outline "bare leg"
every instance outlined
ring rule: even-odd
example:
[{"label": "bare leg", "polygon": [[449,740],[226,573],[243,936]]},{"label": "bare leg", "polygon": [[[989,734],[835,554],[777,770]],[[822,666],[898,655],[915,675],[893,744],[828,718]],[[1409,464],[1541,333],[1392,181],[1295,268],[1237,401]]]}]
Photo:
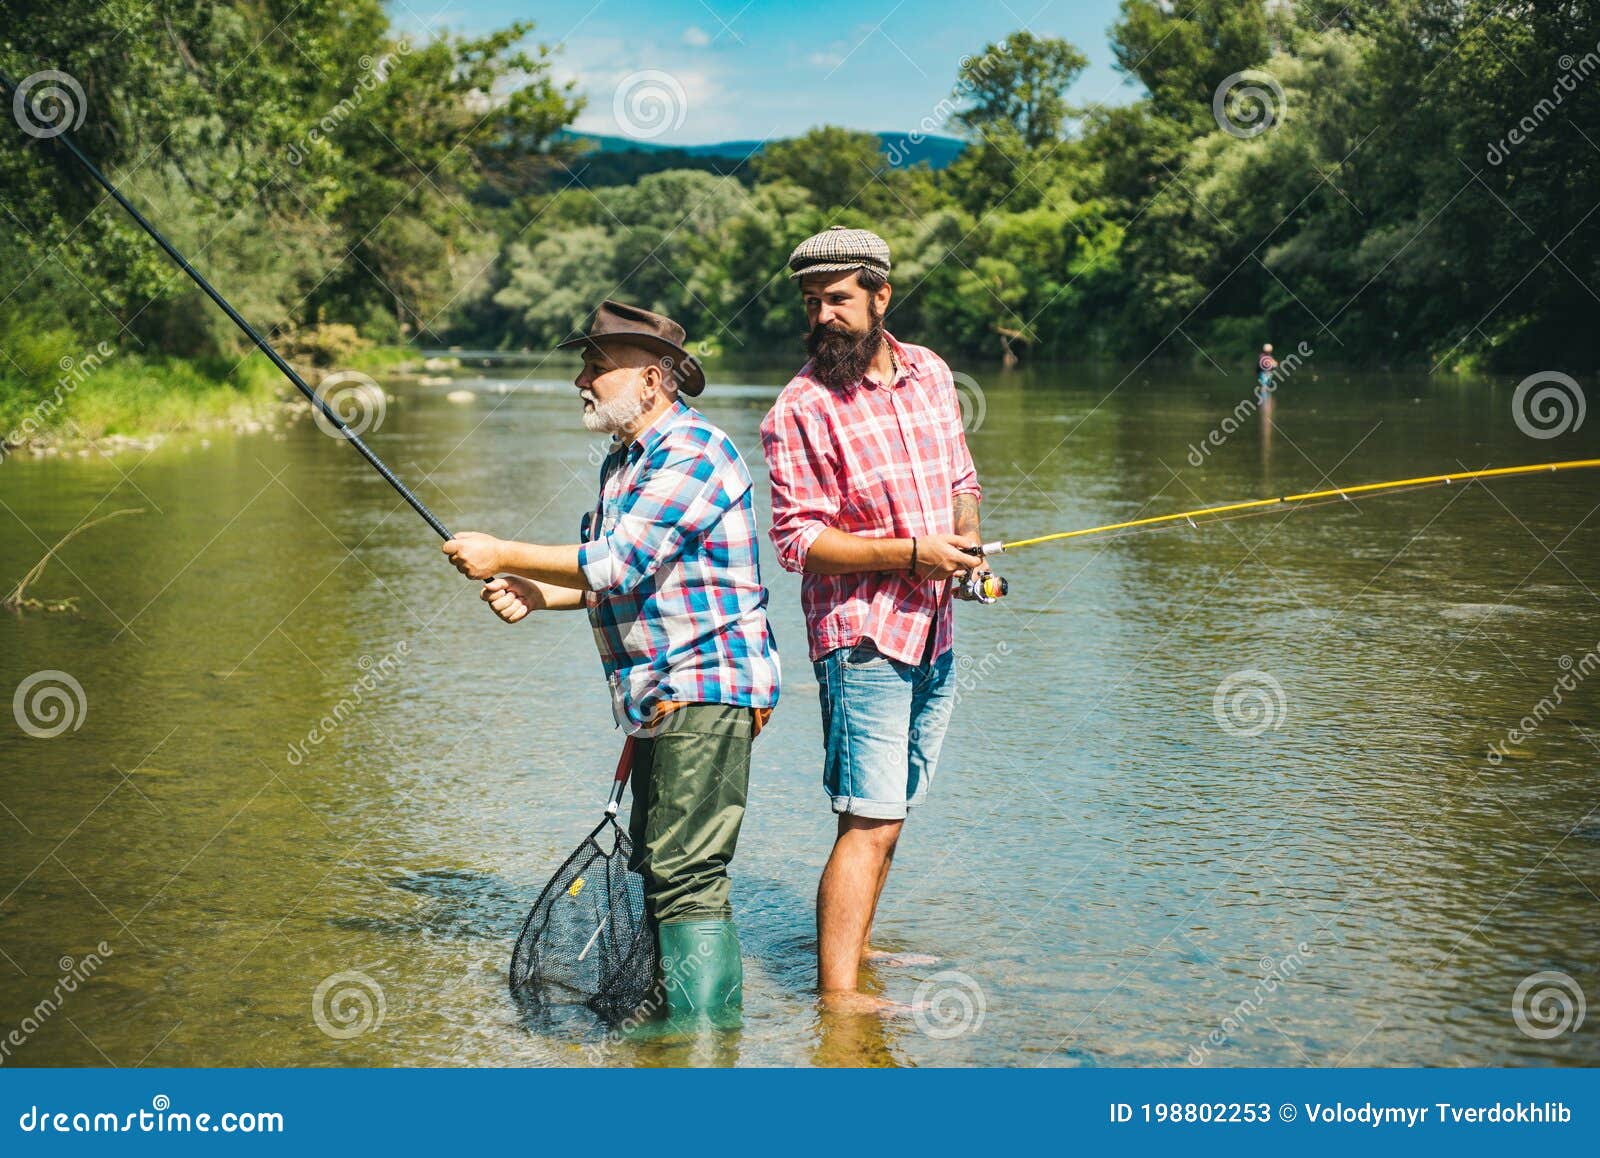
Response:
[{"label": "bare leg", "polygon": [[928,954],[913,952],[900,952],[873,949],[871,943],[871,932],[882,893],[891,869],[896,845],[892,845],[885,856],[874,896],[868,923],[867,934],[862,943],[860,959],[863,964],[897,968],[930,966],[938,963],[939,958]]},{"label": "bare leg", "polygon": [[840,814],[836,841],[819,883],[817,900],[819,987],[823,994],[854,994],[857,988],[859,967],[874,910],[903,821],[874,819]]},{"label": "bare leg", "polygon": [[871,948],[871,933],[879,903],[890,871],[899,833],[896,831],[896,844],[890,845],[884,858],[873,895],[865,934],[862,941],[860,957],[864,961],[874,954]]}]

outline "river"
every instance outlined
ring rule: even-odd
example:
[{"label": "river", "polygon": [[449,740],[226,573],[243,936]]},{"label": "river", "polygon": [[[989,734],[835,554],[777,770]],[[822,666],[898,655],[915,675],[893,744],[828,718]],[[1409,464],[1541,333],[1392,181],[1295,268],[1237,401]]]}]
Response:
[{"label": "river", "polygon": [[[0,1034],[11,1065],[1239,1065],[1600,1064],[1600,1032],[1575,1025],[1580,1002],[1600,1000],[1599,678],[1587,678],[1600,643],[1600,474],[1587,472],[1437,489],[1205,526],[1023,551],[1000,560],[1010,596],[957,609],[962,694],[928,806],[909,822],[879,920],[879,941],[938,963],[875,971],[872,988],[911,1010],[886,1017],[825,1017],[814,1005],[812,895],[833,827],[820,782],[820,721],[793,577],[763,554],[786,679],[782,704],[754,750],[750,807],[733,874],[747,972],[744,1030],[697,1046],[616,1043],[587,1014],[533,1024],[507,998],[504,969],[523,914],[557,861],[599,817],[618,743],[586,621],[552,614],[505,627],[444,561],[430,532],[351,450],[304,421],[275,432],[176,436],[154,451],[10,461],[0,467],[0,581],[8,586],[83,519],[130,507],[145,511],[86,530],[29,590],[41,598],[78,597],[78,613],[0,614],[0,690],[29,689],[0,731]],[[1320,486],[1600,455],[1600,423],[1539,439],[1514,422],[1511,381],[1298,371],[1260,413],[1246,379],[1149,367],[977,370],[965,390],[988,536],[1010,539]],[[601,444],[582,429],[566,367],[501,363],[457,374],[448,389],[397,382],[371,444],[450,526],[546,542],[571,542],[592,493]],[[756,431],[783,375],[717,371],[702,406],[751,459],[763,526],[769,509]]]}]

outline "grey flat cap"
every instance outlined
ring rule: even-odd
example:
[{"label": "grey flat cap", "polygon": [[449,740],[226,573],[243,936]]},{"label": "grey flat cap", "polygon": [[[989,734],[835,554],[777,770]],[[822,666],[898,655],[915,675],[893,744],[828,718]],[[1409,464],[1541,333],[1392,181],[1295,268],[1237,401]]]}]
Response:
[{"label": "grey flat cap", "polygon": [[804,240],[793,250],[788,263],[790,279],[797,279],[811,273],[837,272],[865,267],[886,275],[890,268],[890,250],[886,241],[871,231],[835,225]]}]

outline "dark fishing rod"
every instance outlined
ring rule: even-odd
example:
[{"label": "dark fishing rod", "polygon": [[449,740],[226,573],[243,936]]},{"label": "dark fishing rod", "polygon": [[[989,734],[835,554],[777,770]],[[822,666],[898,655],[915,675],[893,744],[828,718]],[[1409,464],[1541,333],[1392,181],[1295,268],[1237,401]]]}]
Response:
[{"label": "dark fishing rod", "polygon": [[[451,533],[421,500],[392,472],[326,401],[313,390],[278,352],[112,183],[75,143],[65,128],[55,134],[55,138],[135,221],[230,319],[327,420],[427,523],[444,540],[452,538]],[[8,99],[14,101],[19,91],[16,82],[0,71],[0,86]]]}]

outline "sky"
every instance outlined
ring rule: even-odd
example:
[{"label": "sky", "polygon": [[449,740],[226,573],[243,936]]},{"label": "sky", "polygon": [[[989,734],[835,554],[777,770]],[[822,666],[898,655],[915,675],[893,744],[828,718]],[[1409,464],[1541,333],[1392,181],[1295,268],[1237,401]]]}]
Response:
[{"label": "sky", "polygon": [[822,123],[873,131],[911,131],[930,118],[929,130],[958,136],[955,125],[942,124],[937,106],[950,92],[963,58],[1021,28],[1071,40],[1091,61],[1068,95],[1076,104],[1127,103],[1138,89],[1115,69],[1107,34],[1117,15],[1118,0],[683,0],[386,0],[392,19],[401,32],[487,32],[519,19],[536,22],[532,40],[558,49],[553,70],[558,81],[575,80],[589,102],[574,126],[582,131],[633,136],[655,144],[682,145],[793,136]]}]

